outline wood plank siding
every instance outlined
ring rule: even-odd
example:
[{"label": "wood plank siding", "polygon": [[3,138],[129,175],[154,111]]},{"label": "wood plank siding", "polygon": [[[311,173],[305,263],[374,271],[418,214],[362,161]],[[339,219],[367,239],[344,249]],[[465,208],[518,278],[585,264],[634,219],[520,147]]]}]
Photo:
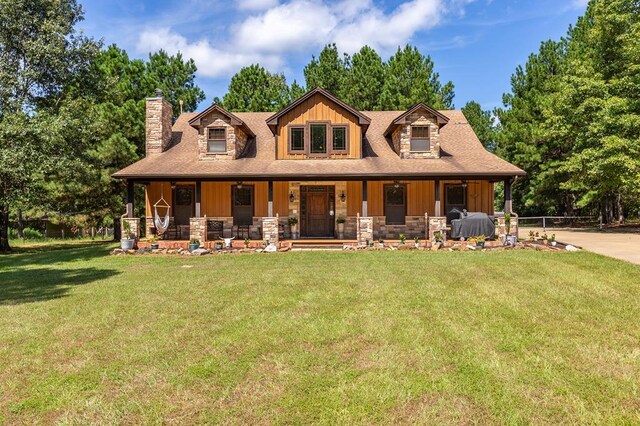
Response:
[{"label": "wood plank siding", "polygon": [[[339,154],[333,153],[328,157],[333,158],[361,158],[362,138],[362,132],[357,117],[332,101],[322,96],[316,95],[297,106],[291,111],[283,115],[279,121],[277,137],[277,159],[304,159],[309,157],[306,153],[294,154],[289,154],[288,150],[289,138],[289,125],[305,125],[309,122],[314,121],[329,121],[333,125],[343,124],[348,126],[348,152]],[[305,136],[308,140],[308,129]]]},{"label": "wood plank siding", "polygon": [[[202,215],[209,217],[228,217],[232,216],[231,197],[231,188],[236,182],[202,182]],[[426,211],[429,215],[434,216],[435,200],[434,181],[401,181],[407,188],[407,216],[422,216]],[[467,205],[469,211],[480,211],[490,214],[494,213],[494,196],[493,183],[486,181],[467,181]],[[368,216],[384,216],[384,210],[383,189],[385,184],[392,184],[394,181],[368,181]],[[153,214],[153,204],[159,200],[161,193],[170,205],[172,202],[171,185],[167,182],[151,182],[146,188],[146,212],[148,217]],[[281,217],[289,216],[289,182],[278,182],[273,182],[273,212]],[[346,189],[347,216],[354,216],[362,213],[362,181],[347,181]],[[255,217],[264,217],[268,215],[268,182],[246,182],[242,185],[254,185]],[[441,188],[442,206],[444,210],[444,184],[460,184],[458,180],[440,182]],[[184,184],[196,184],[192,182]]]}]

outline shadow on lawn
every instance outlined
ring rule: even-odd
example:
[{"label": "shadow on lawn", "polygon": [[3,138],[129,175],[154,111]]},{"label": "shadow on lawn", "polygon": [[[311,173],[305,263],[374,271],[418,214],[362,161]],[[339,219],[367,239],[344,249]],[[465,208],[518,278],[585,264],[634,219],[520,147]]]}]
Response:
[{"label": "shadow on lawn", "polygon": [[75,245],[65,245],[29,248],[23,248],[16,253],[0,257],[0,305],[27,303],[52,299],[65,296],[73,286],[87,284],[98,280],[105,279],[120,273],[116,270],[92,267],[82,267],[77,263],[71,264],[69,268],[53,268],[48,265],[89,260],[107,255],[109,247],[103,244],[84,244],[79,246]]}]

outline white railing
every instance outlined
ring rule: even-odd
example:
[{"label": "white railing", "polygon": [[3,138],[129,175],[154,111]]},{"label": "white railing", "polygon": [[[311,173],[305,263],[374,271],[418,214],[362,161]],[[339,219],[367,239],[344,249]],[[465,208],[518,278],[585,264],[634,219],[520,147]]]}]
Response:
[{"label": "white railing", "polygon": [[[596,225],[600,228],[602,228],[602,217],[590,216],[533,216],[529,217],[518,217],[519,226],[524,227],[542,226],[544,232],[548,227],[561,228],[566,227],[566,228],[590,226],[594,226]],[[535,222],[535,224],[529,224],[526,222]]]}]

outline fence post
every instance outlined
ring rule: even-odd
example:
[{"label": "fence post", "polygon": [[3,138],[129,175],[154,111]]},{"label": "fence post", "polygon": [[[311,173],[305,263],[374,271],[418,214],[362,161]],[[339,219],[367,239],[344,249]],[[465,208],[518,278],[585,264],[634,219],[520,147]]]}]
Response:
[{"label": "fence post", "polygon": [[543,232],[547,233],[546,232],[546,217],[543,216],[542,218],[543,222]]},{"label": "fence post", "polygon": [[65,237],[64,226],[61,231],[62,239],[66,238]]},{"label": "fence post", "polygon": [[599,229],[602,230],[603,226],[603,217],[601,213],[599,216]]}]

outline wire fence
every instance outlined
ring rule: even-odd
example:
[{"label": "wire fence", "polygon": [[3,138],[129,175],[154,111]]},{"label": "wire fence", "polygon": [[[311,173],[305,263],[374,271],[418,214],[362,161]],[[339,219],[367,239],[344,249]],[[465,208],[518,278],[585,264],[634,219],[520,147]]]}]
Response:
[{"label": "wire fence", "polygon": [[602,218],[595,216],[534,216],[532,217],[518,217],[518,223],[520,227],[530,227],[543,228],[544,232],[548,228],[582,228],[597,227],[602,228]]}]

